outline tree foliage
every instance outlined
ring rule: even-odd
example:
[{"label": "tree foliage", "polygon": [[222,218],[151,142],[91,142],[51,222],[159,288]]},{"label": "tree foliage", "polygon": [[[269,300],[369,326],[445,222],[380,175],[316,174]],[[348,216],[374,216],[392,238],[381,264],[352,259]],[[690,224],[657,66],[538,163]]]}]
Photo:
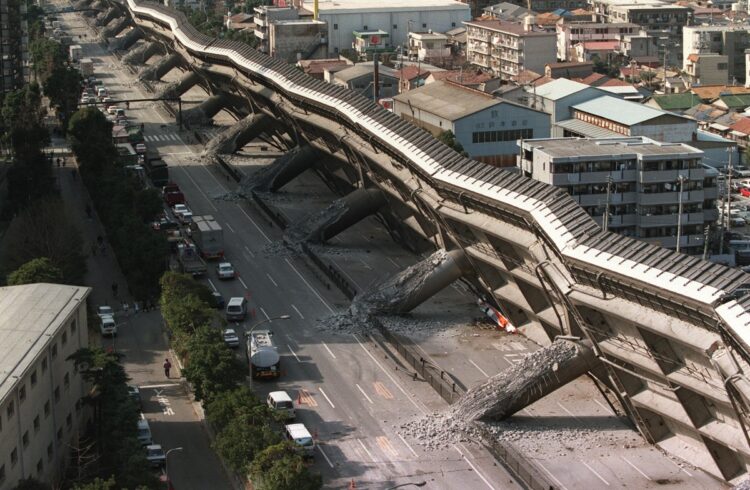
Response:
[{"label": "tree foliage", "polygon": [[231,390],[218,393],[206,404],[206,415],[213,428],[218,432],[223,431],[233,419],[240,417],[248,418],[255,424],[261,421],[273,422],[280,421],[283,416],[270,409],[266,404],[259,400],[248,387],[243,385]]},{"label": "tree foliage", "polygon": [[57,66],[52,71],[49,77],[44,81],[43,85],[44,93],[50,100],[50,105],[56,109],[63,128],[67,128],[69,120],[72,115],[76,110],[78,102],[78,95],[80,90],[81,76],[79,71],[74,68],[67,66]]},{"label": "tree foliage", "polygon": [[76,485],[73,490],[113,490],[117,487],[114,478],[110,477],[109,479],[105,480],[100,478],[96,478],[90,482],[80,485]]},{"label": "tree foliage", "polygon": [[244,368],[235,357],[233,352],[227,347],[219,330],[208,326],[201,326],[195,330],[187,343],[187,356],[184,374],[187,380],[192,384],[196,400],[210,401],[212,397],[221,392],[233,389],[244,379]]},{"label": "tree foliage", "polygon": [[454,134],[451,130],[446,130],[448,131],[444,131],[438,135],[437,139],[457,152],[466,155],[463,147],[459,141],[456,138]]},{"label": "tree foliage", "polygon": [[37,80],[44,82],[50,77],[55,68],[64,65],[67,60],[66,54],[61,44],[54,40],[44,37],[39,37],[31,42],[29,47],[32,69]]},{"label": "tree foliage", "polygon": [[257,455],[250,466],[250,473],[256,490],[316,490],[322,488],[322,479],[320,475],[310,471],[304,461],[298,447],[291,441],[285,441],[266,448]]},{"label": "tree foliage", "polygon": [[51,490],[51,486],[48,484],[32,477],[28,477],[20,480],[13,490]]},{"label": "tree foliage", "polygon": [[18,285],[38,283],[52,283],[63,284],[63,274],[61,270],[53,264],[49,258],[45,257],[39,257],[26,262],[17,269],[9,274],[7,278],[8,285]]},{"label": "tree foliage", "polygon": [[262,420],[255,420],[245,415],[241,415],[230,420],[227,426],[221,432],[217,433],[213,446],[232,469],[246,475],[254,457],[270,445],[278,443],[281,439],[277,429]]}]

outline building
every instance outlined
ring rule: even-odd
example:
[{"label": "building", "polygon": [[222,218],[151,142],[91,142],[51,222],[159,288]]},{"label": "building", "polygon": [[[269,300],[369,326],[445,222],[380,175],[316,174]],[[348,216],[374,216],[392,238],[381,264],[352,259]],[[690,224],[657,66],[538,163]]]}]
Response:
[{"label": "building", "polygon": [[451,46],[446,34],[434,32],[410,32],[408,36],[408,54],[410,59],[415,59],[426,62],[441,62],[451,57]]},{"label": "building", "polygon": [[528,22],[524,24],[508,23],[495,20],[479,20],[464,23],[467,27],[467,61],[475,65],[491,71],[494,75],[506,80],[516,80],[523,70],[542,72],[545,65],[556,61],[556,37],[555,33],[536,31]]},{"label": "building", "polygon": [[[335,54],[352,49],[354,39],[353,32],[383,31],[388,34],[388,44],[383,47],[396,52],[399,46],[406,46],[408,41],[407,36],[409,32],[420,31],[444,32],[462,25],[463,21],[469,20],[471,16],[469,5],[453,0],[415,0],[405,3],[398,0],[382,0],[375,2],[364,0],[320,0],[318,4],[320,20],[328,23],[328,40],[330,53]],[[313,1],[309,1],[305,4],[308,11],[313,11]]]},{"label": "building", "polygon": [[71,448],[77,445],[79,432],[85,424],[88,415],[80,400],[87,393],[87,387],[79,372],[67,358],[77,350],[88,346],[88,335],[86,302],[90,288],[52,284],[30,284],[0,288],[0,365],[0,425],[2,432],[0,439],[0,488],[13,488],[21,478],[33,477],[56,486],[64,472],[64,467]]},{"label": "building", "polygon": [[569,61],[573,60],[575,45],[582,42],[611,41],[623,39],[625,36],[640,32],[640,26],[629,23],[619,23],[615,24],[607,23],[595,23],[567,22],[565,23],[558,23],[556,27],[557,41],[557,58],[562,61]]},{"label": "building", "polygon": [[729,78],[728,63],[728,56],[715,53],[700,53],[702,54],[691,53],[687,58],[683,67],[690,86],[695,85],[710,84],[710,85],[727,83]]},{"label": "building", "polygon": [[[585,9],[589,6],[586,0],[511,0],[503,4],[511,3],[529,9],[535,12],[552,12],[561,10],[568,11],[572,11],[580,9]],[[488,8],[492,8],[489,1],[478,1],[477,6],[479,11],[474,15],[479,16],[483,8],[486,13]]]},{"label": "building", "polygon": [[543,72],[545,76],[553,79],[560,78],[565,78],[569,79],[578,78],[583,78],[593,74],[593,62],[587,61],[583,61],[579,62],[575,61],[571,61],[567,62],[561,62],[549,63],[545,65]]},{"label": "building", "polygon": [[517,153],[516,140],[548,136],[550,129],[550,116],[543,112],[446,81],[438,81],[415,89],[394,97],[394,113],[437,136],[446,131],[452,131],[458,141],[470,157],[480,161],[502,166],[514,166]]},{"label": "building", "polygon": [[603,224],[605,213],[609,230],[668,248],[675,248],[677,244],[679,215],[679,234],[681,251],[691,254],[703,253],[705,227],[717,220],[717,172],[702,165],[703,152],[684,143],[660,143],[645,137],[609,139],[548,139],[523,141],[519,166],[524,174],[537,180],[565,189],[598,223]]},{"label": "building", "polygon": [[550,115],[552,126],[552,137],[562,136],[562,129],[559,134],[555,133],[557,127],[556,123],[571,118],[571,106],[606,95],[605,91],[565,78],[560,78],[538,86],[532,85],[521,91],[513,100],[535,109],[540,110]]},{"label": "building", "polygon": [[270,40],[270,27],[272,23],[285,20],[300,20],[300,13],[298,9],[292,7],[258,6],[254,8],[254,17],[253,22],[255,25],[254,35],[258,40],[258,45],[257,49],[262,52],[268,54],[270,53],[269,38]]},{"label": "building", "polygon": [[29,76],[28,59],[29,61],[28,48],[29,39],[28,28],[28,23],[26,19],[27,3],[22,1],[0,0],[0,72],[3,76],[0,80],[0,94],[21,88]]},{"label": "building", "polygon": [[537,13],[520,5],[515,4],[508,2],[504,2],[489,6],[483,9],[484,16],[494,19],[509,22],[522,22],[526,16],[535,16]]},{"label": "building", "polygon": [[616,40],[608,41],[583,41],[576,44],[573,49],[575,54],[574,61],[580,62],[600,60],[605,63],[614,58],[618,55],[620,45],[620,41]]},{"label": "building", "polygon": [[318,58],[326,58],[328,54],[326,34],[327,34],[327,23],[308,19],[301,19],[297,20],[279,20],[271,23],[268,27],[268,55],[293,63],[303,59]]},{"label": "building", "polygon": [[[374,99],[374,66],[372,62],[367,63],[361,63],[332,72],[326,72],[327,76],[326,81],[333,84],[344,86],[370,99]],[[391,68],[379,64],[379,98],[389,98],[394,96],[399,93],[399,78],[397,72]]]},{"label": "building", "polygon": [[328,59],[321,59],[301,60],[297,62],[297,66],[304,72],[314,78],[322,80],[324,79],[326,71],[333,72],[352,66],[354,64],[350,60],[337,58],[330,58]]},{"label": "building", "polygon": [[701,80],[702,84],[717,83],[727,83],[732,84],[735,80],[739,83],[744,83],[746,79],[745,74],[746,64],[744,51],[750,47],[750,24],[734,25],[712,25],[686,26],[683,30],[682,38],[683,52],[683,69],[687,71],[691,55],[713,54],[726,56],[728,77],[718,82],[709,82]]}]

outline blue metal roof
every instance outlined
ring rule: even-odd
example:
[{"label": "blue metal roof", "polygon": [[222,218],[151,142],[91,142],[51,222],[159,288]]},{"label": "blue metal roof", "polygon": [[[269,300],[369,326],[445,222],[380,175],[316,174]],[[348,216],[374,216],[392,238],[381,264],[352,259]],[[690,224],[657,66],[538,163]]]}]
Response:
[{"label": "blue metal roof", "polygon": [[628,101],[612,96],[604,96],[573,106],[574,109],[613,121],[628,126],[636,125],[668,114],[676,117],[680,117],[670,113],[654,108],[637,103]]}]

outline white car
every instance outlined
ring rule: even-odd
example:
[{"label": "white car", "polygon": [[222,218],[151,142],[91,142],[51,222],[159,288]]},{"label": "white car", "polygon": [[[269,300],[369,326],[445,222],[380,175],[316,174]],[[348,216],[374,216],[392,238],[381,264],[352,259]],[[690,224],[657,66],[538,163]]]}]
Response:
[{"label": "white car", "polygon": [[164,466],[166,460],[166,456],[160,444],[151,444],[146,446],[146,456],[147,460],[151,466],[158,467]]},{"label": "white car", "polygon": [[172,207],[173,214],[178,218],[184,213],[189,213],[192,217],[192,213],[190,209],[184,204],[177,204]]},{"label": "white car", "polygon": [[225,329],[223,333],[224,342],[227,346],[231,348],[235,348],[239,347],[240,340],[235,330],[233,329]]},{"label": "white car", "polygon": [[114,313],[113,308],[107,305],[102,305],[97,308],[97,315],[101,318],[104,316],[109,316],[113,317]]},{"label": "white car", "polygon": [[116,115],[115,114],[118,108],[116,105],[110,105],[107,109],[108,114],[112,115]]},{"label": "white car", "polygon": [[234,268],[230,262],[222,262],[218,264],[216,269],[217,271],[218,278],[223,280],[226,279],[233,279],[236,275]]},{"label": "white car", "polygon": [[117,325],[113,316],[109,315],[104,315],[100,317],[100,332],[102,336],[109,336],[107,335],[116,336],[117,334]]}]

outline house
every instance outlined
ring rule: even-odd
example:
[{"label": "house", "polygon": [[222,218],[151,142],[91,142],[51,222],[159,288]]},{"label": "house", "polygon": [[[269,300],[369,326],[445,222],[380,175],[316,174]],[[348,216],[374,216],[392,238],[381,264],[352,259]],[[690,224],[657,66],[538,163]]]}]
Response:
[{"label": "house", "polygon": [[489,6],[483,9],[484,15],[487,18],[495,19],[508,22],[522,22],[525,17],[538,15],[537,13],[520,5],[515,4],[508,2],[504,2]]},{"label": "house", "polygon": [[737,144],[743,148],[747,148],[750,143],[750,118],[746,117],[743,117],[730,126],[729,138],[737,142]]},{"label": "house", "polygon": [[446,70],[444,71],[431,71],[425,80],[425,84],[433,83],[437,81],[443,81],[447,80],[466,87],[476,89],[486,93],[490,93],[498,89],[501,84],[501,80],[488,74],[478,70]]},{"label": "house", "polygon": [[431,73],[429,70],[421,68],[420,66],[407,65],[393,72],[397,78],[398,76],[399,84],[399,93],[407,92],[412,89],[425,84],[427,79]]},{"label": "house", "polygon": [[[326,81],[333,84],[344,86],[370,99],[374,99],[374,66],[372,62],[367,63],[361,63],[339,70],[326,72]],[[388,98],[392,97],[398,93],[399,79],[396,71],[380,64],[379,69],[379,98]]]},{"label": "house", "polygon": [[666,111],[682,114],[689,109],[701,103],[701,99],[696,95],[690,92],[684,92],[686,93],[658,95],[654,95],[647,100],[644,104],[652,107]]},{"label": "house", "polygon": [[728,111],[735,111],[744,112],[750,105],[750,94],[723,94],[719,96],[720,97],[711,104],[720,109]]},{"label": "house", "polygon": [[440,81],[431,83],[394,97],[394,113],[437,136],[446,131],[452,131],[458,141],[471,158],[488,163],[501,166],[514,166],[517,153],[516,140],[533,138],[539,136],[548,137],[550,129],[550,117],[546,113],[447,81]]},{"label": "house", "polygon": [[349,59],[333,58],[329,58],[326,59],[299,60],[296,65],[304,72],[314,78],[322,80],[325,78],[325,71],[334,72],[354,65]]},{"label": "house", "polygon": [[589,61],[584,62],[557,62],[544,64],[544,75],[551,78],[566,78],[570,79],[577,78],[583,78],[593,73],[593,63]]},{"label": "house", "polygon": [[253,21],[255,15],[246,13],[239,13],[227,17],[225,25],[226,25],[227,29],[234,30],[250,30],[254,31],[256,27]]},{"label": "house", "polygon": [[684,70],[687,76],[690,85],[713,84],[719,84],[726,83],[729,77],[728,60],[728,56],[715,53],[706,53],[700,54],[692,53],[688,55],[684,64]]},{"label": "house", "polygon": [[440,62],[451,57],[451,46],[446,34],[434,32],[410,32],[408,36],[408,54],[410,59],[416,59],[420,61],[433,62]]},{"label": "house", "polygon": [[582,41],[575,45],[573,49],[575,55],[573,60],[578,62],[591,61],[597,59],[605,62],[618,54],[620,43],[618,40],[612,40],[610,41]]},{"label": "house", "polygon": [[560,61],[573,61],[573,51],[576,45],[582,42],[610,41],[619,40],[626,36],[639,32],[640,28],[637,24],[627,23],[620,23],[616,24],[606,23],[576,22],[565,22],[556,24],[557,44],[557,56]]},{"label": "house", "polygon": [[[552,124],[552,133],[553,137],[559,136],[555,133],[556,123],[571,117],[570,108],[574,105],[600,97],[607,94],[600,89],[564,78],[560,78],[547,83],[536,86],[527,87],[522,100],[515,99],[550,115]],[[558,134],[562,137],[562,130]]]}]

